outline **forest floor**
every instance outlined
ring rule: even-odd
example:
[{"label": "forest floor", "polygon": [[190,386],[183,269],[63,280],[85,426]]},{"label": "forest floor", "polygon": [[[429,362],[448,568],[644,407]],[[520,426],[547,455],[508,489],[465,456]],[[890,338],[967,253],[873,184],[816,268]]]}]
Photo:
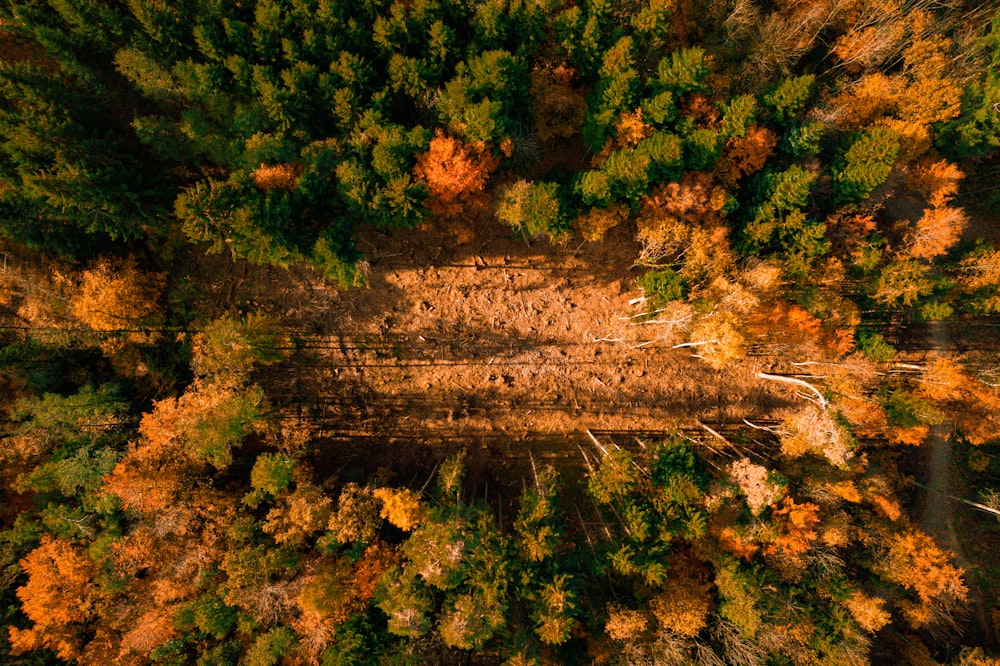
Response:
[{"label": "forest floor", "polygon": [[255,267],[218,257],[191,266],[224,279],[192,275],[192,281],[213,285],[200,301],[215,303],[220,312],[233,305],[274,315],[300,339],[301,353],[287,363],[269,370],[270,395],[289,395],[300,414],[319,425],[320,436],[369,446],[390,441],[463,446],[503,447],[491,455],[520,457],[528,449],[554,456],[572,452],[576,466],[580,464],[578,447],[589,440],[585,431],[616,433],[664,432],[702,422],[716,430],[745,418],[769,422],[803,403],[789,387],[758,379],[755,373],[790,371],[777,357],[749,357],[718,372],[663,336],[663,328],[638,324],[634,282],[641,273],[632,266],[638,251],[629,227],[612,229],[604,242],[560,245],[537,239],[529,245],[496,223],[485,223],[475,230],[400,230],[367,234],[360,243],[370,262],[369,287],[338,289],[307,269]]}]

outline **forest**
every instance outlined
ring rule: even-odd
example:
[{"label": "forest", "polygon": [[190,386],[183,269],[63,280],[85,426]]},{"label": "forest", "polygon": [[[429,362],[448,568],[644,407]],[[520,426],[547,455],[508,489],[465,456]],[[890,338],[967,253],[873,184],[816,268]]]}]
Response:
[{"label": "forest", "polygon": [[1000,1],[948,0],[3,0],[0,4],[0,662],[7,664],[149,665],[776,666],[887,664],[1000,666],[1000,147]]}]

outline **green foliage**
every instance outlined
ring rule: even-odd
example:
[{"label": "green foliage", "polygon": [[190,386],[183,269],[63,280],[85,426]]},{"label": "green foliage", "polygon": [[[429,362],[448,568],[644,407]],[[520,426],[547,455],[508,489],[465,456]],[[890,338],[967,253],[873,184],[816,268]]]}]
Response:
[{"label": "green foliage", "polygon": [[709,67],[704,49],[697,47],[692,47],[673,52],[662,59],[658,64],[655,84],[661,88],[668,90],[679,96],[693,92],[698,92],[704,89],[706,80],[709,74]]},{"label": "green foliage", "polygon": [[388,629],[390,633],[401,636],[416,637],[424,634],[430,629],[430,620],[428,614],[433,608],[432,600],[427,590],[418,581],[415,573],[409,567],[405,571],[395,568],[390,570],[381,578],[376,592],[375,601],[378,606],[388,618]]},{"label": "green foliage", "polygon": [[681,173],[682,157],[685,144],[679,137],[664,130],[656,130],[649,136],[641,141],[635,150],[636,160],[641,164],[648,164],[645,174],[649,182],[653,183],[678,179]]},{"label": "green foliage", "polygon": [[649,188],[649,182],[651,160],[647,152],[643,150],[632,150],[624,149],[611,152],[601,166],[601,170],[607,175],[610,191],[615,199],[634,200],[643,195]]},{"label": "green foliage", "polygon": [[820,142],[825,132],[825,125],[820,121],[807,121],[801,124],[792,125],[785,134],[781,143],[781,148],[794,157],[800,157],[819,154],[820,148]]},{"label": "green foliage", "polygon": [[258,636],[254,643],[247,652],[243,663],[247,666],[273,666],[281,662],[282,658],[291,653],[297,642],[294,632],[286,626],[277,626]]},{"label": "green foliage", "polygon": [[954,308],[950,304],[940,301],[930,301],[920,305],[919,312],[919,317],[924,321],[942,321],[946,320],[952,316],[954,312]]},{"label": "green foliage", "polygon": [[537,482],[522,493],[520,500],[520,510],[514,522],[514,529],[517,536],[517,544],[524,559],[529,562],[541,562],[553,556],[559,541],[561,530],[555,505],[556,489],[556,472],[552,467],[544,466],[537,476]]},{"label": "green foliage", "polygon": [[860,202],[885,181],[891,170],[900,149],[900,136],[892,130],[881,126],[876,126],[863,131],[852,139],[848,148],[833,165],[833,176],[836,200],[841,203],[853,203]]},{"label": "green foliage", "polygon": [[888,343],[881,334],[865,330],[860,330],[857,335],[857,347],[871,360],[877,362],[882,362],[890,360],[896,355],[897,350]]},{"label": "green foliage", "polygon": [[235,626],[237,614],[237,609],[228,605],[217,595],[213,593],[207,593],[184,605],[178,612],[175,618],[175,624],[179,630],[186,632],[197,632],[220,640],[225,638]]},{"label": "green foliage", "polygon": [[588,491],[595,500],[602,504],[611,504],[618,498],[624,497],[632,492],[638,480],[637,473],[632,456],[624,450],[615,448],[609,450],[598,468],[590,474],[588,481]]},{"label": "green foliage", "polygon": [[295,465],[295,460],[285,455],[278,453],[263,453],[258,456],[251,471],[251,486],[255,489],[269,494],[273,496],[277,495],[288,487],[291,482]]},{"label": "green foliage", "polygon": [[912,260],[892,261],[884,267],[870,288],[871,295],[878,302],[888,307],[892,307],[897,305],[910,306],[917,302],[920,297],[928,295],[933,291],[934,284],[928,275],[929,267],[925,264]]},{"label": "green foliage", "polygon": [[96,390],[89,384],[80,388],[76,393],[64,396],[47,392],[40,397],[24,399],[15,404],[11,414],[11,420],[18,424],[18,431],[22,434],[40,439],[44,450],[59,444],[66,455],[71,453],[75,444],[95,443],[103,437],[110,435],[127,424],[125,417],[129,407],[122,398],[117,385],[104,383]]},{"label": "green foliage", "polygon": [[655,486],[666,487],[678,476],[694,483],[702,492],[707,488],[708,480],[703,461],[696,453],[690,440],[678,437],[658,444],[655,450],[655,456],[650,466],[651,480]]},{"label": "green foliage", "polygon": [[817,174],[798,165],[793,165],[784,171],[766,171],[755,179],[756,199],[760,202],[750,209],[750,218],[743,228],[739,246],[743,252],[754,254],[765,250],[780,251],[785,254],[789,273],[801,275],[807,273],[812,259],[828,251],[828,245],[825,240],[825,225],[810,220],[801,209],[808,203],[811,189],[817,178]]},{"label": "green foliage", "polygon": [[197,335],[195,357],[192,362],[195,373],[202,377],[219,381],[231,381],[239,383],[246,378],[254,367],[270,365],[280,361],[286,356],[280,330],[274,321],[262,315],[250,314],[238,320],[228,315],[215,320],[209,324]]},{"label": "green foliage", "polygon": [[719,133],[709,129],[695,129],[683,139],[684,155],[684,163],[686,168],[690,170],[711,170],[717,162],[724,144],[723,137]]},{"label": "green foliage", "polygon": [[722,112],[722,134],[726,137],[744,137],[749,126],[753,124],[756,118],[757,104],[756,98],[751,95],[740,95],[720,104],[720,108]]},{"label": "green foliage", "polygon": [[996,113],[1000,102],[1000,12],[995,12],[989,33],[983,37],[981,45],[985,54],[991,61],[981,79],[967,82],[963,89],[961,108],[958,117],[944,124],[937,138],[938,149],[951,159],[974,158],[986,158],[1000,148],[1000,116]]},{"label": "green foliage", "polygon": [[641,276],[637,282],[637,286],[643,289],[647,302],[648,307],[651,311],[661,308],[668,302],[683,298],[685,293],[685,287],[684,280],[670,268],[658,271],[650,271]]},{"label": "green foliage", "polygon": [[631,37],[622,37],[604,56],[599,78],[588,99],[588,107],[582,132],[584,140],[588,147],[595,152],[599,152],[604,146],[614,124],[621,113],[632,111],[636,106],[641,85],[640,77],[634,66],[634,45]]},{"label": "green foliage", "polygon": [[763,625],[763,620],[759,606],[761,599],[756,583],[741,567],[736,560],[727,559],[717,564],[715,582],[720,597],[719,616],[739,626],[748,637],[753,637]]},{"label": "green foliage", "polygon": [[556,183],[533,182],[519,180],[505,189],[496,211],[497,218],[508,225],[526,235],[548,234],[554,241],[560,239],[567,232],[567,221],[558,194],[558,187]]},{"label": "green foliage", "polygon": [[578,625],[573,615],[576,608],[576,596],[571,588],[571,579],[565,575],[555,575],[551,581],[544,583],[535,596],[535,602],[532,612],[532,619],[535,623],[535,633],[544,644],[557,645],[567,642],[570,638],[572,630]]},{"label": "green foliage", "polygon": [[256,426],[261,415],[259,409],[263,400],[263,391],[256,387],[232,395],[198,413],[191,424],[191,430],[187,434],[192,453],[219,469],[227,467],[232,461],[232,448],[241,443],[246,435]]},{"label": "green foliage", "polygon": [[641,106],[644,121],[656,126],[662,126],[674,120],[677,114],[677,110],[674,95],[669,91],[664,91],[642,101]]},{"label": "green foliage", "polygon": [[936,425],[944,422],[944,415],[930,404],[905,390],[898,389],[891,392],[888,396],[883,398],[882,404],[891,423],[902,428],[909,428],[922,425]]},{"label": "green foliage", "polygon": [[782,125],[789,125],[801,116],[811,95],[815,78],[813,74],[785,78],[770,87],[763,97],[763,102],[770,110],[776,122]]},{"label": "green foliage", "polygon": [[19,476],[12,486],[20,492],[57,492],[68,498],[82,498],[87,508],[94,509],[106,506],[99,497],[85,497],[99,490],[103,481],[103,477],[112,471],[121,454],[113,448],[84,447],[76,450],[74,454],[64,457],[58,456],[43,463],[30,472]]},{"label": "green foliage", "polygon": [[488,51],[471,58],[457,67],[455,77],[446,84],[437,104],[441,119],[458,135],[469,141],[497,142],[510,135],[514,128],[521,109],[526,108],[528,76],[524,66],[519,58],[504,50]]}]

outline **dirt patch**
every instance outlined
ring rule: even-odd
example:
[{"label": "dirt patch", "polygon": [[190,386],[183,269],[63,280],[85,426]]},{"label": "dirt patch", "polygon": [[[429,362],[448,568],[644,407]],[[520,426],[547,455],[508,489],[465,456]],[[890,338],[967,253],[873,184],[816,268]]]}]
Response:
[{"label": "dirt patch", "polygon": [[284,270],[233,263],[211,287],[208,301],[222,310],[233,307],[267,311],[297,333],[302,353],[262,376],[272,396],[289,396],[288,408],[318,424],[323,437],[361,442],[370,447],[380,441],[441,442],[456,440],[489,442],[510,452],[511,442],[527,442],[539,456],[557,439],[568,436],[565,450],[575,450],[585,429],[608,431],[664,431],[699,419],[710,423],[767,418],[797,402],[791,390],[755,379],[756,371],[774,369],[768,358],[749,358],[718,372],[692,356],[689,349],[673,349],[671,340],[658,340],[656,327],[635,326],[629,319],[636,278],[634,228],[615,228],[602,243],[554,245],[540,239],[528,245],[497,223],[477,228],[472,242],[456,247],[453,232],[429,230],[400,230],[366,235],[361,242],[370,262],[369,288],[337,289],[307,269]]}]

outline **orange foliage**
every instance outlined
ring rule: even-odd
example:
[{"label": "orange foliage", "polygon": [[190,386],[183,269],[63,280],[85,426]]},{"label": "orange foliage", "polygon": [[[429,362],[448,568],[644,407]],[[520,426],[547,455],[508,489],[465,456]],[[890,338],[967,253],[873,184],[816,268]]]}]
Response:
[{"label": "orange foliage", "polygon": [[154,649],[170,640],[178,633],[174,623],[174,616],[177,611],[177,607],[158,607],[148,610],[135,621],[134,627],[123,636],[121,642],[121,656],[131,653],[138,655],[147,655]]},{"label": "orange foliage", "polygon": [[638,238],[644,247],[639,262],[654,265],[683,258],[684,265],[679,272],[688,277],[699,277],[705,274],[719,274],[732,263],[721,212],[728,199],[725,190],[714,183],[711,175],[700,172],[687,172],[679,183],[673,182],[658,186],[649,196],[642,198],[638,220]]},{"label": "orange foliage", "polygon": [[420,500],[420,494],[410,489],[377,488],[374,492],[374,496],[382,502],[381,516],[395,526],[404,531],[409,531],[415,528],[422,522],[425,510]]},{"label": "orange foliage", "polygon": [[[69,298],[73,314],[88,327],[100,331],[113,331],[138,327],[158,311],[158,301],[166,282],[165,274],[143,272],[137,266],[134,257],[121,262],[102,260],[83,273],[79,290]],[[147,339],[141,334],[133,333],[138,342]]]},{"label": "orange foliage", "polygon": [[755,173],[764,167],[768,158],[773,154],[779,138],[768,129],[757,126],[751,126],[747,131],[746,135],[741,137],[731,137],[728,141],[716,168],[716,173],[722,183],[731,188],[736,186],[739,180],[748,175]]},{"label": "orange foliage", "polygon": [[861,592],[855,592],[843,603],[864,631],[875,632],[890,623],[891,616],[884,608],[884,600],[877,597],[869,597]]},{"label": "orange foliage", "polygon": [[907,187],[910,191],[917,193],[932,207],[943,207],[947,205],[958,191],[958,184],[965,174],[956,166],[942,159],[925,158],[919,161],[908,170]]},{"label": "orange foliage", "polygon": [[642,109],[637,109],[632,112],[625,112],[621,114],[615,124],[616,138],[617,147],[622,148],[633,148],[638,145],[641,141],[651,135],[653,130],[651,126],[644,122],[642,118]]},{"label": "orange foliage", "polygon": [[713,128],[717,127],[720,116],[719,110],[712,102],[711,97],[701,94],[690,96],[680,109],[681,116],[692,118],[698,127],[707,128]]},{"label": "orange foliage", "polygon": [[907,233],[904,240],[905,245],[904,252],[906,256],[919,259],[930,259],[944,254],[957,243],[966,226],[968,219],[962,209],[949,207],[926,209],[923,215]]},{"label": "orange foliage", "polygon": [[428,150],[417,157],[414,173],[427,184],[430,195],[425,205],[436,215],[445,218],[455,217],[462,213],[467,205],[484,205],[473,196],[483,190],[489,174],[500,161],[489,154],[484,144],[467,144],[458,139],[447,136],[439,129],[437,135],[430,142]]},{"label": "orange foliage", "polygon": [[901,509],[899,505],[896,501],[880,495],[876,495],[871,500],[874,508],[877,514],[892,521],[897,520],[901,515]]},{"label": "orange foliage", "polygon": [[731,528],[728,527],[721,530],[719,537],[719,542],[721,547],[728,552],[738,557],[748,560],[759,550],[759,546],[753,542],[745,540]]},{"label": "orange foliage", "polygon": [[870,67],[880,62],[897,49],[906,34],[906,26],[904,21],[893,21],[852,29],[842,35],[835,41],[832,51],[849,70],[854,71]]},{"label": "orange foliage", "polygon": [[839,482],[826,484],[826,489],[835,495],[849,502],[856,503],[861,502],[861,495],[854,483],[850,481],[843,481]]},{"label": "orange foliage", "polygon": [[890,77],[880,72],[876,72],[862,77],[834,98],[831,103],[835,110],[835,122],[840,128],[849,129],[865,127],[893,112],[897,94],[906,83],[900,75]]},{"label": "orange foliage", "polygon": [[390,545],[380,541],[367,547],[361,560],[355,565],[353,579],[354,592],[359,603],[363,604],[373,598],[378,581],[382,574],[397,564],[399,560],[399,554]]},{"label": "orange foliage", "polygon": [[835,254],[841,257],[852,255],[867,243],[870,236],[877,228],[874,217],[870,214],[854,213],[848,213],[835,216],[830,216],[827,220],[827,236],[830,240]]},{"label": "orange foliage", "polygon": [[968,590],[962,578],[964,571],[950,564],[953,554],[939,547],[931,537],[915,529],[911,529],[895,536],[890,544],[888,555],[882,566],[887,578],[907,589],[915,591],[922,602],[926,603],[940,599],[965,600]]},{"label": "orange foliage", "polygon": [[604,629],[610,637],[616,640],[627,640],[637,637],[647,630],[648,622],[647,616],[640,611],[618,607],[609,609],[609,616]]},{"label": "orange foliage", "polygon": [[894,443],[918,446],[924,442],[929,432],[929,427],[925,425],[918,425],[906,428],[898,427],[894,427],[889,434],[890,441]]},{"label": "orange foliage", "polygon": [[616,226],[626,219],[628,215],[628,209],[623,205],[613,204],[605,208],[594,208],[576,218],[574,225],[577,231],[585,240],[594,242],[602,240],[607,231]]},{"label": "orange foliage", "polygon": [[943,402],[958,400],[970,386],[971,381],[959,364],[949,358],[941,357],[929,363],[919,381],[919,392],[922,396],[934,401]]},{"label": "orange foliage", "polygon": [[125,576],[134,577],[142,570],[155,565],[159,556],[156,539],[151,529],[144,525],[139,527],[130,534],[115,541],[112,546],[112,556],[118,573]]},{"label": "orange foliage", "polygon": [[45,535],[40,545],[19,562],[29,581],[15,592],[22,603],[22,611],[34,624],[28,629],[10,628],[10,640],[15,654],[43,647],[53,649],[61,659],[71,660],[79,653],[79,647],[73,625],[86,621],[94,611],[91,586],[94,569],[92,562],[68,541],[52,539]]},{"label": "orange foliage", "polygon": [[813,528],[819,523],[819,507],[811,503],[796,504],[792,497],[785,497],[781,507],[775,511],[775,517],[781,523],[782,531],[766,549],[767,554],[782,553],[786,555],[794,555],[806,552],[811,547],[811,542],[817,538],[817,534]]},{"label": "orange foliage", "polygon": [[253,183],[260,189],[266,191],[279,189],[293,191],[297,184],[297,180],[302,170],[300,165],[286,163],[269,165],[262,163],[252,174]]},{"label": "orange foliage", "polygon": [[767,321],[773,323],[782,323],[785,330],[798,332],[811,336],[818,335],[821,329],[821,323],[819,319],[813,316],[800,306],[783,302],[775,305]]},{"label": "orange foliage", "polygon": [[533,101],[532,109],[539,138],[544,141],[554,138],[569,138],[578,132],[583,122],[586,108],[586,98],[583,91],[573,87],[572,81],[575,74],[574,70],[562,64],[553,69],[541,69],[532,71],[530,93]]}]

